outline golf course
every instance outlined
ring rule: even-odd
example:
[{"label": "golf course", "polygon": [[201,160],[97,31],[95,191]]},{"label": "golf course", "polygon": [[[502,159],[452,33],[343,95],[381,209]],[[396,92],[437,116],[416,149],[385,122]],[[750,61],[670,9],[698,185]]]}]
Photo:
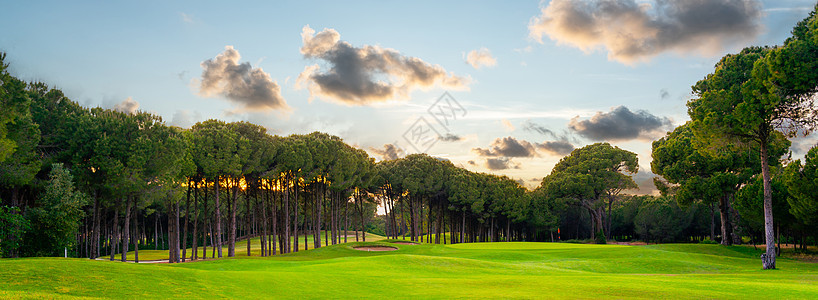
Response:
[{"label": "golf course", "polygon": [[[177,264],[140,264],[67,258],[29,258],[0,260],[0,298],[65,298],[88,297],[119,298],[161,298],[171,296],[185,298],[418,298],[695,298],[797,298],[806,299],[818,297],[818,264],[780,258],[778,269],[763,271],[757,258],[762,252],[751,247],[692,244],[668,244],[637,246],[518,242],[444,245],[394,243],[398,240],[383,240],[375,242],[354,242],[270,257],[242,256],[241,250],[235,258],[208,260]],[[394,251],[361,251],[355,249],[362,246],[386,246],[398,248]]]},{"label": "golf course", "polygon": [[0,299],[818,299],[818,0],[551,0],[529,1],[259,1],[203,4],[199,1],[16,1],[0,8],[0,99]]}]

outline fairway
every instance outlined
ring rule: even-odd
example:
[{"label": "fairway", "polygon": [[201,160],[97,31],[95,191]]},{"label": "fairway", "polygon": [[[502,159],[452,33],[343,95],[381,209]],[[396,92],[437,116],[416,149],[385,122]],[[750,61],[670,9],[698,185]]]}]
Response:
[{"label": "fairway", "polygon": [[[446,245],[406,245],[385,241],[343,244],[267,258],[245,257],[180,264],[132,264],[81,259],[41,258],[0,260],[0,298],[104,297],[109,298],[159,298],[182,297],[207,298],[251,298],[274,297],[300,298],[573,298],[818,298],[818,265],[781,258],[777,270],[763,271],[757,258],[761,252],[747,247],[726,247],[715,245],[670,244],[643,246],[594,245],[556,243],[485,243]],[[396,251],[357,251],[352,248],[365,245],[397,247]]]},{"label": "fairway", "polygon": [[[139,254],[140,262],[153,262],[163,260],[168,260],[169,250],[152,250],[140,249]],[[241,239],[236,242],[236,257],[247,257],[247,239]],[[251,238],[251,247],[250,252],[251,256],[261,256],[261,252],[260,237]],[[217,252],[213,252],[213,247],[208,246],[206,254],[204,248],[200,245],[198,249],[200,256],[204,259],[212,259],[217,257]],[[376,241],[383,240],[385,237],[369,233],[365,233],[367,241]],[[299,251],[305,251],[304,234],[299,237]],[[134,261],[134,251],[130,250],[127,254],[126,259],[130,262]],[[309,249],[313,249],[313,235],[307,235]],[[222,246],[222,255],[227,258],[228,249],[228,245]],[[186,257],[189,259],[192,255],[192,247],[186,248]],[[348,237],[348,241],[355,242],[355,233],[352,231]],[[99,257],[98,260],[110,260],[110,254]],[[114,260],[121,261],[121,253],[114,254]],[[327,246],[332,244],[328,244],[323,237],[321,241],[322,246]],[[342,235],[339,240],[342,244],[344,238]],[[295,239],[291,237],[291,242]]]}]

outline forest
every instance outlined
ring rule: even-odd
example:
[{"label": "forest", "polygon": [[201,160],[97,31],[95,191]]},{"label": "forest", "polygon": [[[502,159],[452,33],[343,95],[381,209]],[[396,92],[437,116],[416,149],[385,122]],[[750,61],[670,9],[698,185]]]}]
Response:
[{"label": "forest", "polygon": [[[398,159],[378,161],[335,136],[320,132],[283,136],[271,135],[266,128],[247,122],[202,121],[189,128],[170,127],[157,115],[141,111],[131,114],[111,109],[83,107],[46,83],[22,81],[9,72],[4,53],[0,57],[0,254],[4,257],[61,256],[126,260],[126,252],[142,249],[168,249],[170,262],[234,256],[244,241],[250,256],[250,238],[261,238],[262,257],[347,242],[350,237],[365,240],[366,231],[393,238],[441,244],[523,241],[569,241],[603,243],[614,241],[677,242],[765,245],[764,268],[775,268],[776,252],[782,242],[804,248],[818,243],[818,147],[812,146],[803,160],[792,158],[790,139],[810,133],[818,122],[814,100],[818,85],[818,23],[814,11],[794,28],[791,37],[778,47],[749,47],[721,58],[712,72],[692,86],[693,98],[686,103],[690,120],[653,143],[651,169],[660,195],[628,195],[636,186],[632,176],[640,169],[636,153],[602,142],[578,148],[560,160],[536,188],[530,190],[508,176],[472,172],[445,159],[414,153]],[[375,215],[379,206],[386,214]]]}]

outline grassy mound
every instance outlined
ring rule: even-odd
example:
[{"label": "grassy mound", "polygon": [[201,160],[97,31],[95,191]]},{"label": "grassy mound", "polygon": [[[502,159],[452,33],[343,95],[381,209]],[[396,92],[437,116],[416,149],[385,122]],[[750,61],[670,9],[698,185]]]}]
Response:
[{"label": "grassy mound", "polygon": [[[757,251],[750,248],[713,245],[667,245],[633,246],[548,243],[485,243],[446,245],[401,245],[386,241],[342,244],[268,258],[252,257],[204,261],[185,264],[142,265],[79,259],[41,258],[0,260],[0,298],[108,297],[121,298],[167,297],[226,298],[298,297],[315,298],[367,298],[389,296],[435,298],[597,298],[602,297],[627,298],[818,298],[818,265],[780,258],[778,270],[762,271]],[[389,246],[399,248],[395,251],[359,251],[352,248],[361,246]]]}]

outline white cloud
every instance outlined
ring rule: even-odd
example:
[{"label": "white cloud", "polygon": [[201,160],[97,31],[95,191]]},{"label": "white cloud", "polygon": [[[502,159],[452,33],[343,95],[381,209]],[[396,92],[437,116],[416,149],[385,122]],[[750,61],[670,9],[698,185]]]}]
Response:
[{"label": "white cloud", "polygon": [[459,90],[468,89],[471,78],[458,76],[448,72],[440,66],[430,64],[418,58],[405,56],[393,49],[367,45],[357,47],[340,40],[340,35],[335,29],[325,29],[317,33],[307,25],[302,28],[302,44],[301,52],[305,58],[322,60],[329,64],[329,69],[325,70],[318,65],[307,66],[297,79],[296,88],[306,87],[310,91],[311,97],[318,97],[324,100],[350,105],[367,105],[375,103],[408,99],[410,92],[417,89],[426,89],[436,86]]},{"label": "white cloud", "polygon": [[761,19],[762,15],[761,4],[755,0],[666,1],[660,0],[648,2],[631,0],[611,1],[588,1],[554,0],[541,9],[541,14],[531,19],[529,26],[530,36],[540,42],[546,36],[558,43],[576,47],[586,52],[599,48],[607,49],[609,59],[628,64],[647,60],[654,56],[667,51],[682,53],[698,53],[706,55],[713,55],[723,51],[725,47],[739,45],[752,41],[762,30]]},{"label": "white cloud", "polygon": [[467,54],[466,58],[466,62],[476,69],[480,69],[482,67],[489,67],[496,66],[497,62],[496,58],[492,56],[491,52],[486,48],[479,48],[481,49],[471,51]]},{"label": "white cloud", "polygon": [[201,63],[203,70],[201,79],[193,81],[194,85],[199,85],[199,95],[206,97],[221,96],[241,106],[230,113],[236,113],[252,111],[267,111],[276,110],[286,112],[292,111],[281,94],[281,89],[277,82],[273,81],[268,73],[264,72],[261,68],[254,68],[247,62],[239,63],[240,53],[232,47],[228,45],[223,53],[218,54],[214,59],[209,59]]},{"label": "white cloud", "polygon": [[129,97],[117,104],[113,107],[114,110],[128,114],[134,114],[138,111],[140,104],[136,101],[131,98],[133,97]]}]

